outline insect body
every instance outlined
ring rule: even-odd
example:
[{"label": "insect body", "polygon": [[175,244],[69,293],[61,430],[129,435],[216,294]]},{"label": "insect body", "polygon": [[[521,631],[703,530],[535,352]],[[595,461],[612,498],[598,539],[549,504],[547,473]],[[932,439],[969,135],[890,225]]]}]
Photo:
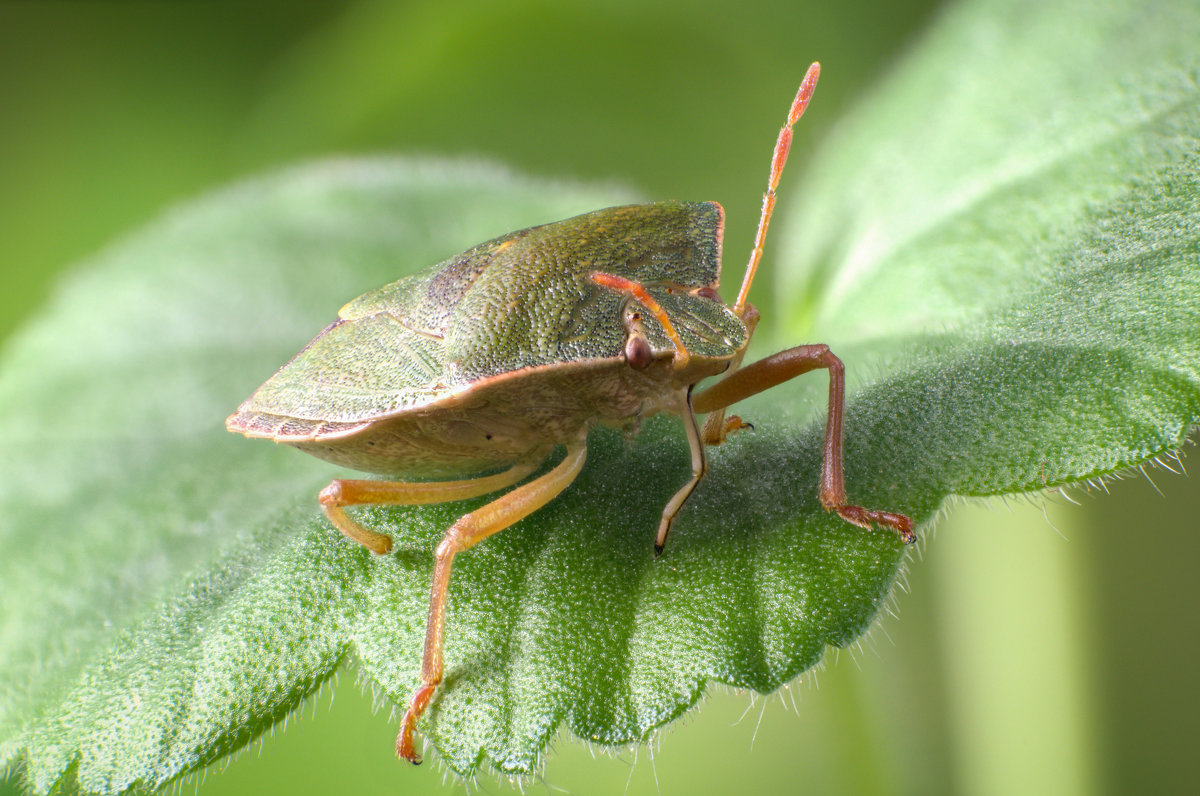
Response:
[{"label": "insect body", "polygon": [[[759,314],[746,300],[759,260],[794,125],[810,98],[820,68],[814,63],[806,75],[776,146],[756,242],[738,298],[730,307],[718,295],[723,212],[718,204],[667,202],[611,208],[496,238],[424,271],[361,296],[343,307],[337,319],[263,385],[227,421],[228,430],[285,443],[340,465],[401,480],[335,480],[318,495],[321,507],[341,533],[381,555],[391,550],[391,538],[360,526],[345,512],[350,506],[405,505],[454,501],[514,488],[455,522],[437,549],[420,685],[414,693],[397,738],[397,754],[417,763],[413,732],[442,678],[445,603],[453,557],[535,511],[568,487],[584,466],[587,430],[598,424],[625,426],[664,410],[681,416],[691,449],[692,477],[665,506],[654,545],[661,553],[675,517],[705,472],[705,444],[720,444],[742,421],[724,417],[724,407],[805,372],[823,367],[830,372],[830,395],[820,495],[823,504],[856,526],[888,526],[912,542],[912,523],[903,515],[848,505],[843,484],[841,450],[844,389],[842,362],[823,345],[799,346],[740,368]],[[567,453],[549,472],[522,484],[561,444]],[[709,388],[693,392],[699,381],[726,374]],[[709,414],[702,429],[696,414]]]}]

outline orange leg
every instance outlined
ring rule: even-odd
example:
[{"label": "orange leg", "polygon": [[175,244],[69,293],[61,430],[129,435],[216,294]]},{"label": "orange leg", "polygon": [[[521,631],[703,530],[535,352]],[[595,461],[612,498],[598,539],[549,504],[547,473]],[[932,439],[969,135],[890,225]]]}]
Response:
[{"label": "orange leg", "polygon": [[396,743],[397,755],[418,765],[422,761],[414,748],[413,737],[416,723],[428,706],[443,677],[444,626],[448,583],[454,556],[493,534],[510,526],[542,507],[572,483],[582,468],[586,457],[586,442],[582,439],[567,445],[566,457],[548,473],[519,487],[461,518],[449,528],[437,550],[430,600],[422,667],[422,684],[414,693],[404,717]]},{"label": "orange leg", "polygon": [[378,555],[390,552],[392,545],[390,537],[369,530],[350,519],[344,511],[345,507],[364,505],[418,505],[447,502],[480,496],[512,485],[532,473],[539,465],[541,461],[520,462],[506,471],[489,476],[466,480],[411,483],[373,480],[335,479],[319,493],[319,502],[330,521],[349,539],[363,545]]},{"label": "orange leg", "polygon": [[868,529],[877,524],[895,530],[906,544],[916,540],[911,520],[906,515],[868,509],[848,504],[844,484],[842,448],[842,424],[844,405],[844,365],[824,344],[792,347],[739,369],[692,398],[694,410],[700,413],[723,409],[729,405],[802,374],[818,368],[828,369],[830,378],[827,423],[820,488],[820,500],[827,509],[835,511],[847,522]]}]

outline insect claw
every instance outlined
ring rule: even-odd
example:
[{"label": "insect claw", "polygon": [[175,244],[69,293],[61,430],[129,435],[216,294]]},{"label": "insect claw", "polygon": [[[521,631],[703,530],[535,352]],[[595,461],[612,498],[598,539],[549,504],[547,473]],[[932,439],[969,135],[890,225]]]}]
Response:
[{"label": "insect claw", "polygon": [[912,544],[916,541],[917,537],[913,530],[913,524],[910,518],[905,515],[889,512],[865,509],[858,506],[834,506],[833,508],[842,519],[861,528],[871,530],[877,525],[891,529],[897,533],[904,544]]},{"label": "insect claw", "polygon": [[396,750],[397,757],[406,761],[414,765],[420,765],[423,761],[422,756],[416,752],[413,744],[412,733],[407,726],[398,739],[397,737]]},{"label": "insect claw", "polygon": [[656,559],[660,557],[663,554],[664,548],[663,546],[656,543],[654,546],[654,554]]},{"label": "insect claw", "polygon": [[429,704],[437,685],[426,683],[417,689],[403,718],[400,732],[396,740],[396,752],[397,756],[415,765],[420,765],[422,761],[421,755],[416,751],[414,743],[414,734],[417,720]]},{"label": "insect claw", "polygon": [[730,415],[725,422],[725,436],[737,431],[745,429],[753,430],[753,424],[747,422],[737,415]]}]

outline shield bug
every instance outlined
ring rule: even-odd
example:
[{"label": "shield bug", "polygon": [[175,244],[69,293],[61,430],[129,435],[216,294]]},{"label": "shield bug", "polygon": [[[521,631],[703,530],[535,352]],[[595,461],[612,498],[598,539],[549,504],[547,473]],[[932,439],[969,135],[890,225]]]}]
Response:
[{"label": "shield bug", "polygon": [[[451,565],[456,554],[521,520],[567,489],[585,464],[587,430],[600,423],[625,428],[658,411],[680,415],[691,451],[692,475],[665,506],[654,545],[661,554],[676,515],[705,473],[705,445],[719,444],[743,422],[723,412],[732,403],[814,369],[829,370],[829,397],[819,496],[824,506],[859,527],[890,527],[909,543],[915,538],[907,516],[848,504],[842,470],[843,363],[823,344],[798,346],[740,367],[759,315],[746,298],[759,263],[793,131],[816,85],[820,65],[813,63],[804,78],[775,146],[755,242],[737,299],[730,307],[718,295],[723,212],[719,204],[668,202],[610,208],[495,238],[422,272],[363,295],[343,307],[334,321],[242,404],[226,423],[229,430],[284,443],[350,469],[421,481],[334,479],[318,496],[323,511],[343,535],[380,555],[391,551],[391,538],[358,525],[345,511],[352,506],[434,504],[508,491],[452,524],[436,551],[420,685],[404,716],[395,749],[402,758],[419,763],[413,740],[415,726],[442,679],[444,620]],[[566,455],[546,473],[524,483],[562,445]],[[695,385],[715,375],[721,379],[699,391]]]}]

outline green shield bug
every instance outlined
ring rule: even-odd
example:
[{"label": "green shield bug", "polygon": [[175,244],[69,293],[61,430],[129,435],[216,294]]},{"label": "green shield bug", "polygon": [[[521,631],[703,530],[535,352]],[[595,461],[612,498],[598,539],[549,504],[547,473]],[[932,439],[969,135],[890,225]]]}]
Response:
[{"label": "green shield bug", "polygon": [[[759,317],[747,298],[761,255],[793,131],[817,83],[819,64],[808,69],[778,138],[753,250],[736,301],[729,307],[718,296],[723,210],[717,203],[664,202],[604,209],[559,222],[510,233],[349,302],[334,321],[242,404],[226,423],[229,430],[290,445],[342,466],[386,476],[444,480],[334,480],[318,495],[323,512],[345,536],[380,555],[392,550],[390,537],[364,528],[345,513],[350,506],[441,503],[512,489],[452,524],[436,551],[421,678],[403,719],[396,745],[398,755],[417,764],[413,732],[443,676],[443,635],[447,592],[453,556],[538,510],[569,486],[585,464],[587,430],[599,423],[627,427],[652,413],[671,412],[681,416],[691,451],[692,475],[665,506],[654,545],[661,554],[675,517],[706,471],[705,445],[718,444],[743,423],[723,410],[738,401],[816,368],[829,370],[829,400],[819,493],[822,504],[856,526],[892,528],[908,543],[915,539],[908,516],[848,504],[842,473],[843,364],[825,345],[800,345],[741,368],[741,361]],[[522,484],[562,444],[567,455],[547,473]],[[714,385],[694,392],[701,380],[724,374]],[[708,414],[702,428],[696,414]]]}]

